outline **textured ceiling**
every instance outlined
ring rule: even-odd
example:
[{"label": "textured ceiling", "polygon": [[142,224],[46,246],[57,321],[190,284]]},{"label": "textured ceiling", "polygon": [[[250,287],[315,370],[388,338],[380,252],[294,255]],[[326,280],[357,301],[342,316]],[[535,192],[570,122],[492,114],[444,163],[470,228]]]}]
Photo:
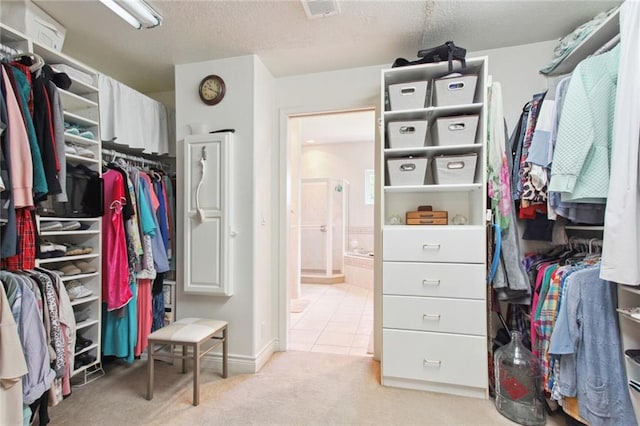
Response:
[{"label": "textured ceiling", "polygon": [[33,0],[67,29],[64,52],[144,93],[174,90],[173,65],[256,53],[275,77],[281,76],[390,63],[397,57],[415,58],[417,50],[452,40],[471,51],[516,45],[559,38],[600,12],[620,3],[620,1],[561,0],[551,1],[398,1],[338,0],[342,11],[339,16],[308,21],[299,0],[241,1],[149,1],[165,17],[163,26],[150,30],[135,30],[95,0]]}]

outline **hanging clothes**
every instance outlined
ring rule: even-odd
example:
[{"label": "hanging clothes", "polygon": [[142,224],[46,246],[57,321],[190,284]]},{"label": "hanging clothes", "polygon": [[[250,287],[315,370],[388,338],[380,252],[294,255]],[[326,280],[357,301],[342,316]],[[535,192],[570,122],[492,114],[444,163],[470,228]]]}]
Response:
[{"label": "hanging clothes", "polygon": [[616,165],[611,170],[605,218],[604,241],[601,275],[602,279],[619,283],[636,285],[640,283],[640,206],[640,81],[640,54],[637,49],[640,44],[640,1],[626,1],[622,6],[620,12],[620,62],[615,110],[614,137],[611,149],[611,163]]},{"label": "hanging clothes", "polygon": [[49,348],[47,342],[47,335],[44,325],[43,311],[39,307],[33,291],[25,283],[21,277],[4,270],[0,270],[0,279],[6,287],[13,315],[18,326],[23,353],[29,355],[25,358],[28,368],[28,374],[24,375],[22,380],[23,394],[23,400],[25,404],[31,404],[38,400],[52,384],[56,375],[50,364]]},{"label": "hanging clothes", "polygon": [[9,133],[7,136],[8,143],[4,148],[11,165],[10,169],[12,197],[13,197],[14,208],[33,207],[33,168],[28,136],[21,114],[17,100],[4,67],[0,67],[2,70],[2,77],[3,81],[2,90],[6,105],[8,117],[7,128],[5,132]]},{"label": "hanging clothes", "polygon": [[575,363],[561,364],[559,378],[562,382],[563,392],[569,396],[577,396],[580,415],[592,425],[631,426],[637,423],[627,387],[626,377],[617,325],[617,291],[615,283],[603,281],[599,277],[599,268],[595,267],[576,272],[570,277],[573,281],[568,289],[566,299],[566,308],[568,337],[559,351],[563,359],[565,355],[575,355]]},{"label": "hanging clothes", "polygon": [[10,79],[13,77],[15,91],[29,139],[29,145],[32,158],[33,172],[33,184],[34,198],[37,200],[45,197],[48,192],[48,187],[44,171],[44,167],[30,111],[29,110],[28,103],[31,96],[31,81],[30,74],[25,74],[25,72],[29,73],[29,68],[25,66],[20,66],[16,64],[16,68],[7,66],[5,68]]},{"label": "hanging clothes", "polygon": [[4,287],[0,282],[0,398],[0,425],[23,425],[22,378],[28,371],[18,332],[18,327],[11,311]]},{"label": "hanging clothes", "polygon": [[556,142],[549,186],[549,191],[562,192],[562,201],[591,202],[605,203],[608,192],[610,168],[610,159],[609,154],[612,143],[616,88],[619,64],[620,49],[617,45],[611,51],[588,58],[580,63],[573,72],[564,104]]},{"label": "hanging clothes", "polygon": [[515,210],[512,206],[510,181],[511,163],[511,156],[507,156],[506,145],[506,129],[502,105],[502,91],[499,83],[492,83],[489,94],[488,159],[488,191],[494,216],[494,221],[498,226],[496,232],[500,233],[501,247],[498,266],[492,285],[499,300],[508,300],[514,303],[529,304],[531,291],[529,282],[521,262],[521,255],[517,233],[517,223]]},{"label": "hanging clothes", "polygon": [[127,304],[132,298],[132,293],[130,289],[126,240],[122,215],[123,206],[126,201],[124,184],[122,176],[116,171],[108,170],[103,174],[104,186],[104,215],[102,223],[102,239],[103,243],[102,252],[102,300],[107,306],[107,310],[110,311],[121,308]]}]

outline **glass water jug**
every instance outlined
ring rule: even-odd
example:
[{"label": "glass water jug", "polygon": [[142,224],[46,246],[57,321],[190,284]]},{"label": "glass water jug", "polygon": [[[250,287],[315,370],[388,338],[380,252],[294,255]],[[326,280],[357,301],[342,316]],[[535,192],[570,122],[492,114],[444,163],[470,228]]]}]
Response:
[{"label": "glass water jug", "polygon": [[528,426],[545,425],[545,410],[542,396],[538,361],[531,352],[522,343],[520,331],[512,331],[510,343],[496,350],[494,354],[495,387],[496,391],[495,404],[497,410],[504,416],[517,423]]}]

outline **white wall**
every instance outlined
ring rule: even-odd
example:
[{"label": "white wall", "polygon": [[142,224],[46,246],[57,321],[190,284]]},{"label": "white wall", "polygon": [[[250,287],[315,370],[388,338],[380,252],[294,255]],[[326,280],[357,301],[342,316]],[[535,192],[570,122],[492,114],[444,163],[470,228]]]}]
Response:
[{"label": "white wall", "polygon": [[[277,106],[280,116],[279,140],[279,158],[287,159],[287,121],[284,117],[297,113],[319,112],[370,106],[375,106],[379,117],[380,73],[382,69],[390,67],[390,63],[377,66],[373,66],[279,78],[277,82]],[[545,79],[538,72],[550,59],[557,40],[469,53],[468,57],[489,56],[489,74],[503,85],[503,98],[505,115],[510,133],[524,105],[533,94],[545,89]],[[374,323],[375,339],[374,352],[379,358],[380,302],[380,264],[377,256],[375,265],[374,302]],[[280,283],[280,300],[286,299],[286,249],[280,248],[279,270],[277,279]],[[281,218],[280,226],[275,236],[285,242],[288,222],[283,219],[286,212],[286,198],[281,199],[274,215]],[[287,171],[280,169],[280,177],[273,192],[283,192],[287,184]],[[279,327],[279,336],[286,336],[286,313],[280,312]],[[376,134],[376,155],[379,155],[379,134]],[[375,253],[381,251],[378,240],[374,249]],[[377,213],[374,225],[377,229],[380,225]],[[381,162],[376,158],[376,164]]]},{"label": "white wall", "polygon": [[301,178],[326,177],[345,179],[349,182],[349,219],[347,232],[360,243],[359,247],[367,251],[373,251],[374,205],[365,205],[364,194],[364,169],[374,169],[374,141],[368,142],[344,143],[337,143],[317,145],[304,145],[302,149],[302,165]]},{"label": "white wall", "polygon": [[[369,107],[373,107],[379,110],[380,98],[380,74],[381,66],[359,68],[287,77],[277,79],[277,110],[280,116],[278,132],[279,143],[278,148],[278,156],[281,160],[280,164],[285,165],[290,155],[289,136],[287,132],[288,116],[299,113],[320,112]],[[288,212],[290,200],[287,196],[286,188],[292,188],[287,167],[281,167],[279,171],[280,175],[273,192],[281,195],[274,216],[280,218],[279,226],[273,235],[282,242],[287,241],[287,230],[290,225]],[[287,274],[294,274],[287,267],[288,244],[280,246],[276,279],[279,289],[279,301],[287,300]],[[282,339],[286,339],[288,315],[285,308],[281,308],[278,314],[278,334]],[[381,291],[376,291],[374,298],[374,311],[379,313]],[[374,330],[380,330],[379,319],[374,314]],[[279,349],[286,349],[282,340]],[[377,347],[380,341],[378,337],[375,343]]]},{"label": "white wall", "polygon": [[488,56],[488,70],[494,81],[500,82],[502,86],[505,117],[510,135],[519,117],[525,103],[530,100],[533,94],[542,92],[546,90],[546,78],[537,71],[547,65],[553,56],[553,51],[558,42],[553,40],[511,47],[474,52],[469,53],[467,57],[480,56]]},{"label": "white wall", "polygon": [[[233,139],[234,159],[233,164],[235,225],[238,233],[235,240],[234,295],[229,297],[202,296],[186,295],[178,285],[177,317],[200,316],[227,320],[230,325],[229,350],[231,363],[245,364],[250,370],[256,366],[257,349],[264,340],[256,326],[264,321],[267,329],[271,325],[263,318],[272,316],[270,311],[272,303],[270,276],[270,243],[269,224],[271,219],[268,199],[270,195],[271,156],[270,152],[273,117],[273,80],[255,55],[178,65],[175,70],[177,150],[181,151],[181,142],[189,130],[188,123],[201,122],[211,129],[232,128],[236,130]],[[223,101],[215,106],[207,106],[200,101],[197,92],[198,85],[203,77],[214,72],[225,80],[226,95]],[[267,253],[258,253],[262,258],[258,262],[254,257],[259,251],[266,249]],[[184,264],[178,262],[179,283]],[[182,236],[183,228],[178,225],[178,236]],[[256,282],[257,274],[266,274],[260,280]],[[266,298],[255,304],[258,295]],[[256,189],[256,181],[261,181],[261,186]],[[183,207],[178,203],[178,211],[184,211]],[[257,154],[268,156],[257,158]],[[261,225],[264,215],[265,225]]]},{"label": "white wall", "polygon": [[[262,97],[270,98],[268,72],[253,55],[176,66],[176,131],[178,142],[188,133],[188,122],[203,122],[213,128],[236,127],[236,208],[240,230],[237,243],[239,254],[236,269],[236,294],[230,298],[186,296],[179,290],[177,311],[180,318],[189,315],[218,316],[229,321],[233,325],[230,341],[230,353],[253,358],[269,340],[265,328],[286,340],[287,250],[287,228],[289,224],[287,212],[287,160],[289,153],[287,129],[287,116],[299,113],[331,111],[364,107],[376,107],[379,116],[380,71],[389,64],[328,72],[285,77],[275,80],[275,102],[271,104],[277,124],[269,137],[268,128],[269,112],[259,118],[256,111],[271,107]],[[468,57],[489,55],[489,73],[503,84],[505,113],[511,130],[524,104],[532,94],[545,88],[544,79],[537,72],[551,56],[555,41],[470,53]],[[199,101],[196,89],[202,77],[213,72],[221,75],[227,83],[227,98],[216,107],[207,107]],[[264,259],[256,259],[265,254],[265,240],[271,238],[271,248],[277,255],[272,258],[270,275]],[[268,191],[263,184],[268,173],[263,167],[269,161],[276,176]],[[380,312],[379,283],[376,278],[375,311]],[[269,193],[273,201],[270,217],[267,199]],[[375,331],[381,328],[377,315],[374,321]],[[379,155],[379,135],[376,134],[376,155]],[[263,300],[270,300],[271,308],[262,304]],[[376,351],[379,355],[379,336],[377,336]],[[254,170],[247,170],[247,158]],[[272,150],[271,154],[265,146],[257,143],[268,145]],[[275,323],[269,324],[269,318],[273,318]],[[262,225],[263,214],[267,223]]]},{"label": "white wall", "polygon": [[176,101],[175,100],[175,91],[165,91],[163,92],[158,92],[148,93],[147,95],[152,98],[163,104],[172,108],[175,108]]},{"label": "white wall", "polygon": [[271,341],[275,337],[274,318],[274,311],[277,305],[276,291],[271,280],[273,272],[273,254],[278,243],[272,238],[272,192],[274,177],[274,150],[275,140],[273,136],[275,131],[276,115],[274,111],[275,89],[275,80],[269,71],[258,58],[254,56],[254,134],[253,179],[254,221],[255,226],[253,254],[254,262],[254,327],[256,334],[254,341],[253,353],[258,354],[268,346],[272,348]]}]

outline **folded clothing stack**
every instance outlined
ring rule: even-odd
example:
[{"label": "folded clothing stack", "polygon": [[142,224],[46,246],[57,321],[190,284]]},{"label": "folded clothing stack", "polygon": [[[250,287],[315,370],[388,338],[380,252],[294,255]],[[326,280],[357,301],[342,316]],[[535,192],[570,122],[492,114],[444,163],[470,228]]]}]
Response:
[{"label": "folded clothing stack", "polygon": [[72,144],[67,142],[65,145],[65,153],[68,154],[81,156],[87,158],[95,158],[95,153],[89,149],[78,145]]},{"label": "folded clothing stack", "polygon": [[84,127],[74,123],[66,122],[65,120],[64,125],[64,129],[65,133],[81,137],[88,139],[95,140],[95,136],[93,132]]}]

